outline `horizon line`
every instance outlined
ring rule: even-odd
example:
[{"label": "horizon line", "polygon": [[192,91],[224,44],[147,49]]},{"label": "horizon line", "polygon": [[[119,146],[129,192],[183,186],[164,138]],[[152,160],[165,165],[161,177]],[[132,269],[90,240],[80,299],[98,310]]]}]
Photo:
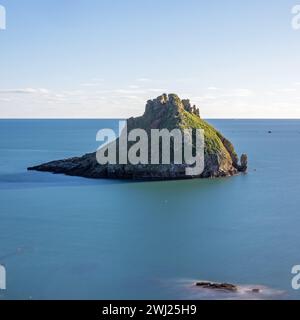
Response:
[{"label": "horizon line", "polygon": [[[0,121],[7,120],[34,120],[38,121],[51,120],[98,120],[127,120],[131,118],[114,118],[110,117],[98,118],[94,117],[72,118],[66,117],[56,118],[52,117],[38,118],[19,118],[15,117],[17,118],[0,118]],[[300,118],[200,118],[203,120],[300,120]]]}]

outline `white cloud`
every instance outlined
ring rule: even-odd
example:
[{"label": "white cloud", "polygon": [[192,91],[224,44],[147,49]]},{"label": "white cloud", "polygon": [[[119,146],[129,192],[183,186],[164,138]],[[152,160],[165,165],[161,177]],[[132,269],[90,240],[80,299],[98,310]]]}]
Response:
[{"label": "white cloud", "polygon": [[137,89],[138,90],[131,89],[133,90],[123,89],[115,89],[117,90],[112,90],[113,93],[122,94],[145,94],[146,92],[145,90],[141,90]]},{"label": "white cloud", "polygon": [[213,86],[209,87],[206,89],[212,91],[218,90],[218,88]]},{"label": "white cloud", "polygon": [[205,95],[201,96],[196,96],[191,98],[191,100],[198,101],[196,102],[201,102],[209,100],[216,100],[217,98],[216,96],[212,95]]},{"label": "white cloud", "polygon": [[276,92],[269,90],[270,91],[266,91],[265,94],[266,95],[271,96],[275,96],[276,94]]},{"label": "white cloud", "polygon": [[174,84],[159,82],[162,86],[147,86],[145,82],[142,86],[128,84],[120,88],[106,87],[104,89],[93,87],[88,90],[83,90],[79,87],[71,89],[53,90],[38,88],[0,89],[0,118],[71,118],[124,118],[141,115],[144,110],[146,101],[164,93],[178,93],[181,98],[189,98],[193,104],[199,105],[203,118],[300,118],[300,108],[299,104],[300,92],[295,86],[278,88],[267,87],[262,90],[253,90],[242,88],[212,89],[213,87],[205,87],[201,88]]},{"label": "white cloud", "polygon": [[285,88],[283,89],[278,90],[285,93],[297,92],[296,91],[298,90],[294,88]]},{"label": "white cloud", "polygon": [[146,90],[151,93],[151,92],[155,93],[159,93],[162,94],[167,92],[169,90],[163,89],[155,88],[151,88]]},{"label": "white cloud", "polygon": [[102,78],[92,78],[92,79],[86,82],[82,83],[81,82],[81,86],[86,87],[97,87],[103,85],[104,79]]},{"label": "white cloud", "polygon": [[19,89],[8,89],[0,90],[0,94],[37,94],[35,93],[42,94],[48,94],[49,92],[49,90],[42,88],[21,88]]},{"label": "white cloud", "polygon": [[252,90],[246,89],[235,89],[228,92],[229,93],[224,93],[223,96],[226,97],[249,97],[254,95],[254,92]]},{"label": "white cloud", "polygon": [[82,83],[81,86],[84,87],[98,87],[102,85],[102,82],[90,82],[88,83]]},{"label": "white cloud", "polygon": [[122,98],[132,100],[136,100],[140,101],[141,99],[141,98],[135,95],[123,95],[125,96],[120,96],[120,98]]}]

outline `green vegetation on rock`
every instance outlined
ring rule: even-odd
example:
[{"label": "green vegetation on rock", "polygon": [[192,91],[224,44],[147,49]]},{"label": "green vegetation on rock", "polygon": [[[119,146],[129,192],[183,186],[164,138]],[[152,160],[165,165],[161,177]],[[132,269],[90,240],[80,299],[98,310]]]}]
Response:
[{"label": "green vegetation on rock", "polygon": [[[148,101],[143,116],[135,118],[131,118],[127,120],[127,127],[128,131],[135,129],[145,129],[148,133],[153,129],[166,129],[170,130],[177,129],[204,129],[205,144],[204,155],[205,168],[203,172],[198,178],[203,178],[229,176],[237,173],[246,171],[248,159],[246,155],[242,155],[240,165],[238,157],[231,142],[212,126],[201,118],[199,109],[195,106],[191,105],[189,99],[182,100],[175,94],[164,94],[154,99]],[[47,171],[94,178],[111,178],[134,179],[175,179],[192,178],[185,175],[185,169],[187,165],[183,163],[179,165],[172,163],[169,165],[158,164],[160,165],[144,164],[132,165],[114,164],[100,165],[96,160],[96,153],[92,153],[81,157],[50,162],[33,168],[29,170]],[[132,143],[128,143],[129,149]],[[119,139],[117,139],[117,146],[119,143]]]}]

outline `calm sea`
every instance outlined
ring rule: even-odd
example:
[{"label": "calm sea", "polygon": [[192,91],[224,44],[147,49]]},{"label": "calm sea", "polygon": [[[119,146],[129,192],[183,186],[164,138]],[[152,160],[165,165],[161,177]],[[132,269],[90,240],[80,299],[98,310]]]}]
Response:
[{"label": "calm sea", "polygon": [[[230,298],[226,294],[203,292],[192,287],[195,280],[224,281],[241,285],[244,291],[233,298],[300,299],[300,292],[291,289],[292,267],[300,262],[300,121],[246,120],[215,120],[209,121],[232,141],[239,153],[246,152],[249,157],[250,166],[248,175],[220,179],[162,182],[139,182],[96,180],[26,171],[26,167],[52,160],[79,155],[95,150],[98,146],[95,137],[100,128],[117,128],[117,121],[106,120],[0,120],[0,263],[5,265],[7,274],[7,290],[0,293],[0,299],[180,299]],[[254,296],[248,293],[246,289],[262,285],[262,293]]]}]

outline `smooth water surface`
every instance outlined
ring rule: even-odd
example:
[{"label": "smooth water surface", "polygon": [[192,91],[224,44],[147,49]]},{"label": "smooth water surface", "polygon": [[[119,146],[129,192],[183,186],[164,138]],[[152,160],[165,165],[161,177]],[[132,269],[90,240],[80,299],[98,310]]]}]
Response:
[{"label": "smooth water surface", "polygon": [[7,290],[0,293],[0,299],[152,299],[229,298],[220,293],[213,294],[197,290],[193,286],[194,280],[226,281],[248,287],[254,285],[267,287],[256,298],[300,299],[300,293],[291,288],[291,267],[300,263],[300,169],[300,121],[244,120],[210,120],[213,124],[233,142],[239,154],[248,153],[250,166],[248,174],[224,179],[160,182],[140,182],[96,180],[26,171],[26,167],[48,161],[82,154],[95,150],[98,146],[95,137],[100,128],[117,128],[118,122],[111,120],[0,120],[0,263],[5,265],[7,273]]}]

